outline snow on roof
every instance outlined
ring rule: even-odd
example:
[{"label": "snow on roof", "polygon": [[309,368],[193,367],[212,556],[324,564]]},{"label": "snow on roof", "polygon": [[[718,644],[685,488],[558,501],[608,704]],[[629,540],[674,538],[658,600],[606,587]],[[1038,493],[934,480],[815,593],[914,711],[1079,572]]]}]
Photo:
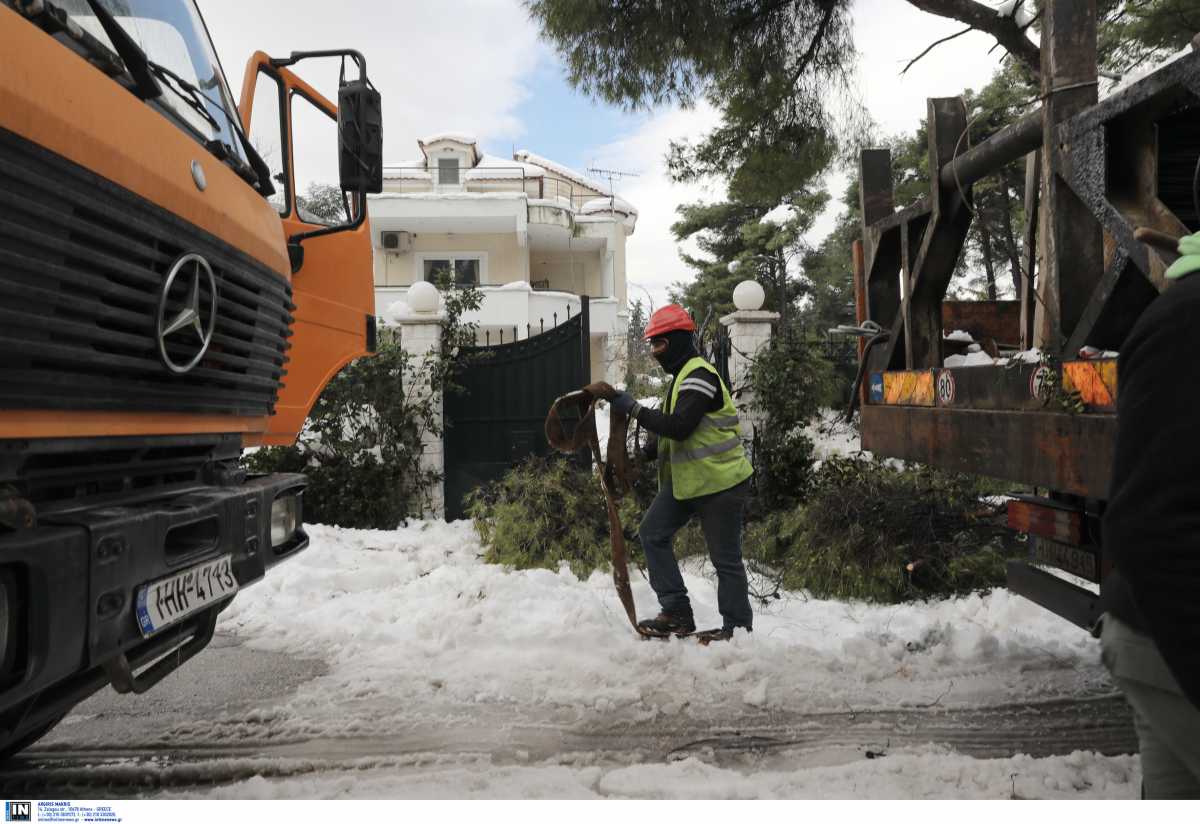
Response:
[{"label": "snow on roof", "polygon": [[486,180],[536,178],[545,177],[545,169],[537,165],[487,154],[482,154],[474,167],[465,173],[466,180]]},{"label": "snow on roof", "polygon": [[473,146],[477,145],[477,139],[472,135],[462,133],[446,132],[444,133],[439,133],[418,140],[419,145],[427,145],[442,141],[456,142],[461,144]]},{"label": "snow on roof", "polygon": [[593,214],[615,212],[636,216],[638,212],[634,206],[622,198],[614,196],[591,199],[582,205],[579,210],[581,214]]},{"label": "snow on roof", "polygon": [[794,219],[796,215],[794,209],[790,204],[785,203],[781,203],[760,217],[760,223],[767,224],[772,224],[778,226],[783,225]]},{"label": "snow on roof", "polygon": [[477,141],[475,137],[467,134],[446,132],[433,135],[423,139],[418,139],[418,145],[424,155],[428,156],[427,146],[440,142],[452,142],[471,147],[472,165],[479,163],[481,155],[477,146]]},{"label": "snow on roof", "polygon": [[606,195],[610,193],[609,188],[604,184],[589,178],[574,170],[537,155],[527,150],[522,149],[514,153],[514,157],[518,160],[532,163],[582,186],[589,188]]}]

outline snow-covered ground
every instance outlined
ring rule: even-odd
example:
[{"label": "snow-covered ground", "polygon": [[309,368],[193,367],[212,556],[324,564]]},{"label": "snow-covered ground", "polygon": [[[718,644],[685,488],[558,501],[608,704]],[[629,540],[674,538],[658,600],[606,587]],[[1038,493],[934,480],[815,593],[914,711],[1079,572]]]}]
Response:
[{"label": "snow-covered ground", "polygon": [[[540,728],[550,744],[564,733],[650,736],[658,728],[701,734],[740,723],[817,725],[822,713],[852,718],[877,712],[950,713],[978,707],[1048,706],[1059,699],[1111,695],[1095,641],[1030,603],[1002,591],[945,602],[887,607],[817,600],[795,593],[759,609],[754,634],[705,648],[687,641],[642,642],[630,631],[606,573],[580,580],[567,569],[516,571],[482,563],[483,550],[470,523],[419,522],[392,532],[311,527],[312,547],[236,598],[219,627],[254,648],[325,660],[330,668],[279,706],[242,716],[208,720],[193,732],[209,743],[224,733],[230,741],[311,742],[301,752],[338,752],[337,740],[409,741],[418,750],[420,737],[437,734],[441,754],[397,759],[395,755],[357,760],[348,771],[290,776],[280,771],[221,787],[208,795],[223,797],[994,797],[1137,797],[1137,757],[1082,753],[1050,757],[975,758],[938,745],[890,746],[883,730],[875,747],[887,757],[868,758],[862,745],[779,753],[767,761],[722,762],[700,745],[650,764],[634,753],[627,763],[566,747],[538,746]],[[695,561],[686,564],[686,580],[701,624],[718,622],[711,570]],[[643,614],[655,609],[652,591],[635,570],[632,590]],[[189,730],[176,728],[172,740],[186,746]]]}]

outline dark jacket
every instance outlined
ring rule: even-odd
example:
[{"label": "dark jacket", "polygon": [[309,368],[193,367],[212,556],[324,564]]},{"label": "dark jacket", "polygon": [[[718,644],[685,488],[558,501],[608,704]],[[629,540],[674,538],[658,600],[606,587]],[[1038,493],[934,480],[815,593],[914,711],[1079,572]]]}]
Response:
[{"label": "dark jacket", "polygon": [[1200,707],[1200,277],[1197,273],[1173,283],[1140,317],[1121,348],[1119,363],[1118,427],[1109,503],[1103,519],[1103,549],[1115,562],[1118,576],[1106,585],[1102,603],[1119,618],[1151,636],[1189,699]]}]

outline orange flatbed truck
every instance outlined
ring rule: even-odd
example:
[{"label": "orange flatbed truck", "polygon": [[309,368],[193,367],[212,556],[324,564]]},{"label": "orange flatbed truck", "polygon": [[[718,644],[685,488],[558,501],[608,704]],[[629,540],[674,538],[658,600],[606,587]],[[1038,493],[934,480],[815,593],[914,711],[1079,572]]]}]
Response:
[{"label": "orange flatbed truck", "polygon": [[[248,476],[239,463],[244,447],[292,443],[322,388],[344,365],[374,350],[375,321],[366,194],[381,191],[381,106],[361,55],[349,50],[251,57],[237,106],[193,0],[0,0],[0,756],[12,755],[45,733],[76,704],[109,683],[120,692],[142,693],[207,646],[219,614],[239,591],[309,544],[303,525],[304,475]],[[346,218],[330,226],[297,205],[292,104],[329,119]],[[294,74],[290,66],[309,57],[342,59],[336,104]],[[255,101],[272,103],[259,122],[280,149],[273,168],[249,139]]]},{"label": "orange flatbed truck", "polygon": [[[1196,47],[1101,97],[1098,91],[1096,3],[1076,0],[1048,0],[1040,5],[1042,106],[973,146],[967,138],[972,121],[961,97],[928,101],[930,192],[926,198],[901,210],[894,209],[893,175],[888,150],[865,150],[860,161],[864,234],[854,259],[860,324],[871,319],[880,330],[862,345],[862,446],[875,454],[1013,482],[1028,491],[1008,503],[1008,526],[1028,537],[1029,556],[1007,564],[1008,588],[1088,631],[1096,628],[1113,562],[1104,545],[1102,526],[1113,470],[1117,425],[1119,351],[1138,318],[1169,285],[1164,272],[1178,257],[1178,238],[1200,230],[1200,39]],[[952,306],[944,301],[974,218],[972,185],[1025,157],[1026,229],[1018,304],[994,301]],[[954,342],[944,334],[960,330],[987,344],[1012,346],[1009,356],[984,365],[946,366]]]}]

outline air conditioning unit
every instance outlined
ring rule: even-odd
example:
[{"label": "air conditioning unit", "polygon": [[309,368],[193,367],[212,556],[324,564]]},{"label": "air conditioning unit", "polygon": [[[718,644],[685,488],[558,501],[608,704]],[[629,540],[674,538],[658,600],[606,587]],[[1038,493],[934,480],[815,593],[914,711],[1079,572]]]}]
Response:
[{"label": "air conditioning unit", "polygon": [[383,249],[390,252],[404,253],[411,250],[411,234],[406,231],[385,231],[381,233],[381,244]]}]

